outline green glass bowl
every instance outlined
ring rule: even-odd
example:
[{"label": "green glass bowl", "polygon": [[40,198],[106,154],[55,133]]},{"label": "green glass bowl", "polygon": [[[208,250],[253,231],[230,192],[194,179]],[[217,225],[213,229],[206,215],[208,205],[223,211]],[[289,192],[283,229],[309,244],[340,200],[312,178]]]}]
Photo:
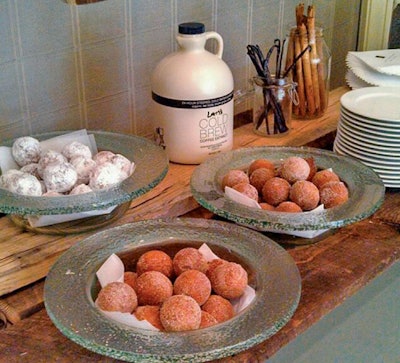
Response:
[{"label": "green glass bowl", "polygon": [[[0,189],[0,212],[7,214],[26,215],[44,215],[65,214],[104,209],[130,201],[146,193],[160,183],[167,173],[169,164],[165,151],[150,140],[136,136],[100,131],[88,131],[88,134],[94,134],[98,150],[107,150],[123,155],[135,163],[136,169],[132,175],[117,185],[107,189],[78,195],[72,195],[56,197],[34,197],[15,194],[4,189]],[[40,141],[49,139],[68,132],[54,132],[32,136]],[[13,139],[1,144],[5,146],[12,146]]]},{"label": "green glass bowl", "polygon": [[[301,292],[301,279],[298,269],[290,255],[280,246],[270,239],[255,231],[227,222],[199,219],[184,218],[180,219],[148,220],[124,225],[100,232],[83,240],[64,253],[52,267],[45,281],[44,294],[45,306],[49,316],[56,326],[66,337],[90,350],[106,356],[133,362],[202,362],[228,356],[249,348],[263,341],[277,332],[287,323],[297,308]],[[184,332],[163,332],[134,328],[112,320],[106,317],[93,305],[99,288],[95,272],[111,254],[115,253],[124,261],[132,261],[138,258],[138,253],[150,249],[158,248],[172,255],[172,251],[188,246],[199,247],[206,242],[210,248],[220,257],[241,263],[249,275],[249,284],[256,290],[256,297],[246,308],[233,318],[223,323],[207,328]]]},{"label": "green glass bowl", "polygon": [[[262,147],[245,148],[219,154],[196,167],[192,175],[190,183],[192,194],[199,204],[216,214],[234,222],[262,231],[267,231],[271,230],[284,232],[297,231],[309,231],[339,228],[366,218],[375,212],[383,203],[385,192],[384,184],[374,170],[352,157],[342,156],[327,150],[305,147],[275,147],[266,146]],[[279,165],[285,159],[292,156],[307,157],[313,157],[319,169],[332,168],[346,184],[349,190],[349,201],[339,206],[317,212],[290,213],[272,212],[244,206],[225,197],[221,184],[223,176],[231,169],[247,169],[251,162],[257,159],[266,158]]]}]

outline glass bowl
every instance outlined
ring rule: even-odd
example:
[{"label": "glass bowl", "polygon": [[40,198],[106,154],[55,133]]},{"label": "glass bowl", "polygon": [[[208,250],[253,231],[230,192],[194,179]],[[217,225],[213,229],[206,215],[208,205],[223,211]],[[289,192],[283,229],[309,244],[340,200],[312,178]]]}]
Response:
[{"label": "glass bowl", "polygon": [[[62,255],[51,269],[45,281],[44,294],[45,306],[49,316],[57,328],[70,339],[88,349],[103,355],[127,361],[160,362],[201,362],[228,356],[249,348],[273,335],[286,324],[296,310],[301,292],[301,280],[299,272],[292,258],[281,246],[259,233],[232,223],[202,219],[178,218],[174,219],[140,221],[109,229],[95,234],[79,242]],[[164,332],[148,330],[132,327],[107,318],[93,304],[99,288],[96,274],[97,270],[111,254],[115,253],[124,261],[133,261],[145,250],[158,248],[170,253],[186,246],[200,247],[204,242],[219,256],[242,264],[249,274],[249,284],[256,290],[256,296],[250,305],[233,318],[223,323],[207,328],[183,332]]]},{"label": "glass bowl", "polygon": [[[164,150],[148,139],[136,136],[100,131],[87,131],[94,136],[98,151],[106,150],[121,154],[135,163],[136,167],[134,173],[122,182],[108,189],[77,195],[71,195],[56,197],[36,197],[19,195],[0,188],[0,212],[7,214],[16,225],[31,231],[49,234],[56,234],[79,233],[105,226],[122,216],[130,206],[130,201],[148,192],[161,182],[167,173],[169,164],[168,158]],[[117,206],[111,213],[99,216],[94,216],[43,227],[32,227],[27,219],[28,215],[52,215],[69,214],[106,209],[113,206]],[[32,136],[40,141],[50,139],[68,132],[53,132]],[[1,143],[5,146],[12,146],[14,139]]]},{"label": "glass bowl", "polygon": [[[237,223],[262,231],[274,231],[288,233],[295,231],[309,231],[335,229],[355,222],[368,217],[376,211],[383,203],[385,190],[384,184],[377,174],[370,168],[354,158],[339,155],[327,150],[305,147],[265,147],[246,148],[220,154],[197,166],[192,175],[190,183],[192,194],[199,204],[217,215]],[[225,196],[221,186],[222,177],[231,169],[246,169],[252,161],[262,158],[270,159],[277,165],[290,156],[313,157],[319,169],[331,168],[346,184],[349,190],[349,201],[339,206],[315,212],[290,213],[270,212],[245,206],[229,199]]]}]

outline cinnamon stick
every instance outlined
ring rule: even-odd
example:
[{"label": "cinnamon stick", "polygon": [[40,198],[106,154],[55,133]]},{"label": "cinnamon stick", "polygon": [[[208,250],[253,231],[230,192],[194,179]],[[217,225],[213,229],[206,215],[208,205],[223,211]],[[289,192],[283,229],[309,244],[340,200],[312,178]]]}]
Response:
[{"label": "cinnamon stick", "polygon": [[317,65],[319,61],[319,56],[317,52],[316,42],[315,19],[315,10],[313,5],[309,5],[307,11],[307,23],[308,42],[311,47],[310,61],[311,69],[311,73],[314,99],[316,112],[319,113],[321,108],[320,103],[320,94],[319,79],[318,74]]},{"label": "cinnamon stick", "polygon": [[330,82],[326,77],[328,70],[325,69],[325,62],[323,48],[323,42],[321,36],[316,36],[316,46],[320,61],[317,66],[319,85],[320,102],[320,106],[321,112],[325,111],[328,105],[328,101],[327,82]]},{"label": "cinnamon stick", "polygon": [[[295,80],[297,84],[297,90],[299,101],[298,105],[295,110],[300,116],[304,117],[306,114],[306,104],[305,87],[304,83],[303,72],[302,61],[298,61],[296,64]],[[302,52],[300,37],[298,33],[294,30],[295,44],[295,53],[296,57]]]},{"label": "cinnamon stick", "polygon": [[[304,77],[305,93],[307,101],[307,109],[309,115],[314,115],[315,111],[314,89],[313,86],[311,68],[310,57],[309,52],[305,52],[302,58],[303,73]],[[301,48],[303,49],[308,46],[308,39],[307,30],[305,24],[301,24],[299,31],[300,36]]]}]

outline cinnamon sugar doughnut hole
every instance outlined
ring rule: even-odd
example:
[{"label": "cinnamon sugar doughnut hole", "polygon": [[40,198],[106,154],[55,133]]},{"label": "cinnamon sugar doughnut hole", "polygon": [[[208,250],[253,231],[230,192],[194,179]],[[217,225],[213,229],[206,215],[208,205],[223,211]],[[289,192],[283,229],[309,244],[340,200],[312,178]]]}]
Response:
[{"label": "cinnamon sugar doughnut hole", "polygon": [[324,204],[325,208],[331,208],[340,205],[344,203],[348,200],[348,190],[346,186],[343,182],[339,181],[330,181],[332,182],[325,183],[322,187],[320,191],[321,199],[321,203]]},{"label": "cinnamon sugar doughnut hole", "polygon": [[166,300],[162,305],[160,309],[160,320],[165,330],[169,332],[174,331],[185,331],[198,329],[200,327],[201,319],[201,309],[197,302],[192,297],[184,295],[173,295]]},{"label": "cinnamon sugar doughnut hole", "polygon": [[282,202],[287,200],[289,195],[290,189],[290,185],[288,181],[280,177],[275,177],[266,181],[263,187],[262,192],[262,196],[265,202],[273,206],[275,206]]},{"label": "cinnamon sugar doughnut hole", "polygon": [[309,177],[310,171],[310,166],[306,160],[300,157],[293,156],[285,159],[282,163],[280,169],[280,173],[281,177],[288,181],[291,185],[292,184],[299,180],[305,180]]},{"label": "cinnamon sugar doughnut hole", "polygon": [[259,196],[258,191],[254,186],[249,183],[242,182],[244,183],[235,184],[232,188],[238,192],[258,202]]},{"label": "cinnamon sugar doughnut hole", "polygon": [[275,176],[275,172],[273,170],[265,168],[259,168],[255,170],[254,170],[252,174],[250,176],[250,184],[254,186],[257,190],[259,194],[261,194],[263,186],[267,180],[272,178]]},{"label": "cinnamon sugar doughnut hole", "polygon": [[151,250],[142,254],[139,258],[136,265],[136,271],[138,275],[140,275],[145,272],[150,271],[158,271],[162,273],[169,278],[172,278],[173,274],[173,267],[172,258],[166,253],[160,250]]},{"label": "cinnamon sugar doughnut hole", "polygon": [[188,270],[181,273],[176,279],[173,285],[173,293],[176,295],[185,295],[190,296],[195,299],[200,306],[204,304],[211,294],[211,283],[208,277],[204,273],[197,270]]},{"label": "cinnamon sugar doughnut hole", "polygon": [[222,185],[222,189],[224,190],[226,186],[231,187],[232,187],[237,184],[242,183],[249,183],[249,178],[247,174],[242,170],[238,169],[232,169],[227,172],[223,177],[221,185]]},{"label": "cinnamon sugar doughnut hole", "polygon": [[267,159],[257,159],[252,162],[251,163],[248,168],[248,175],[250,175],[251,176],[253,172],[257,169],[261,168],[265,168],[269,169],[275,173],[275,166],[273,162]]},{"label": "cinnamon sugar doughnut hole", "polygon": [[214,259],[208,262],[208,267],[206,273],[206,275],[209,279],[210,277],[210,276],[213,272],[215,269],[215,268],[224,263],[229,262],[221,258],[216,258],[218,259]]},{"label": "cinnamon sugar doughnut hole", "polygon": [[99,293],[96,301],[99,308],[105,311],[116,311],[124,313],[130,313],[138,306],[138,301],[136,293],[134,289],[127,284],[122,282],[111,282],[101,289]]},{"label": "cinnamon sugar doughnut hole", "polygon": [[124,274],[124,283],[128,284],[130,286],[134,289],[135,289],[135,286],[137,277],[137,273],[132,271],[125,271]]},{"label": "cinnamon sugar doughnut hole", "polygon": [[314,176],[318,170],[317,165],[316,165],[314,157],[307,157],[305,158],[304,158],[309,165],[310,169],[310,172],[308,177],[307,180],[311,181]]},{"label": "cinnamon sugar doughnut hole", "polygon": [[301,207],[295,203],[291,201],[285,201],[281,203],[275,208],[275,211],[279,212],[294,213],[299,213],[303,211]]},{"label": "cinnamon sugar doughnut hole", "polygon": [[228,262],[218,266],[211,272],[210,277],[211,285],[214,292],[219,295],[227,299],[234,299],[239,297],[243,294],[246,287],[248,283],[248,276],[247,272],[240,264],[232,262]]},{"label": "cinnamon sugar doughnut hole", "polygon": [[206,274],[208,267],[208,263],[204,257],[198,249],[191,247],[187,247],[181,249],[177,252],[173,258],[173,266],[176,276],[178,276],[183,272],[187,270],[192,270],[190,269],[198,270]]},{"label": "cinnamon sugar doughnut hole", "polygon": [[212,326],[218,324],[218,322],[216,318],[209,313],[203,310],[201,312],[201,322],[199,328],[204,328]]},{"label": "cinnamon sugar doughnut hole", "polygon": [[336,182],[340,181],[340,179],[338,175],[332,171],[328,169],[324,169],[317,172],[313,178],[312,181],[317,187],[319,190],[325,184],[332,181],[336,181]]},{"label": "cinnamon sugar doughnut hole", "polygon": [[259,203],[259,204],[262,210],[270,211],[274,211],[275,209],[275,207],[265,202],[263,202]]},{"label": "cinnamon sugar doughnut hole", "polygon": [[144,305],[142,306],[138,306],[135,310],[133,314],[135,315],[138,320],[145,320],[147,321],[156,328],[163,332],[164,328],[161,322],[160,315],[160,306],[156,305]]},{"label": "cinnamon sugar doughnut hole", "polygon": [[135,289],[138,299],[139,305],[160,305],[173,294],[173,287],[172,283],[169,278],[160,272],[156,271],[148,271],[143,273],[137,277],[135,285]]},{"label": "cinnamon sugar doughnut hole", "polygon": [[296,203],[304,211],[308,211],[313,209],[317,207],[319,203],[320,198],[320,194],[318,189],[312,182],[305,180],[301,180],[294,183],[291,188],[289,197],[292,202]]},{"label": "cinnamon sugar doughnut hole", "polygon": [[234,316],[234,310],[232,305],[230,301],[218,295],[212,294],[209,298],[203,305],[201,309],[212,315],[216,319],[219,324],[230,319]]}]

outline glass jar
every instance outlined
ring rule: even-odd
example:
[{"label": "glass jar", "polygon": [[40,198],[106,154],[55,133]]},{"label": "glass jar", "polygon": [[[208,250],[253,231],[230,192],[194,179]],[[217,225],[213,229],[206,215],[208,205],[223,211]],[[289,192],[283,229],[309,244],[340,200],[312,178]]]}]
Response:
[{"label": "glass jar", "polygon": [[298,105],[293,107],[293,117],[300,119],[311,119],[323,115],[327,108],[329,95],[329,87],[331,67],[331,53],[325,41],[322,28],[316,26],[314,30],[310,30],[305,27],[291,27],[286,43],[286,64],[285,69],[290,70],[286,75],[297,84],[297,91],[299,100]]},{"label": "glass jar", "polygon": [[270,80],[257,76],[252,78],[252,83],[254,88],[253,101],[253,131],[257,134],[263,136],[282,136],[290,132],[292,109],[292,104],[297,104],[296,89],[296,84],[287,78],[273,78]]}]

